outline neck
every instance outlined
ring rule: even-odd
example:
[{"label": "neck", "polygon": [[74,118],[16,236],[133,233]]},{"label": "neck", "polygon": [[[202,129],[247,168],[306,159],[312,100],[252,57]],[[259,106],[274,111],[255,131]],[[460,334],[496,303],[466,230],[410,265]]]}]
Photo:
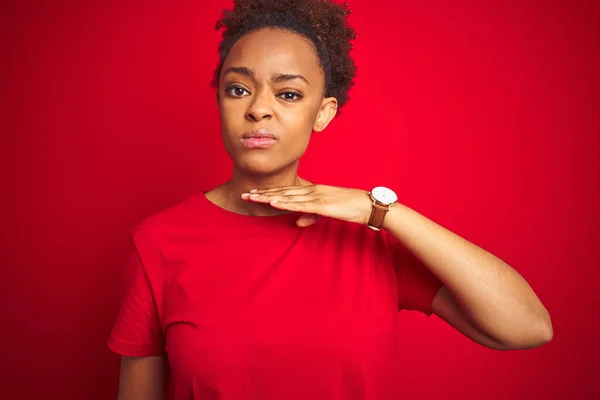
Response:
[{"label": "neck", "polygon": [[241,193],[246,193],[253,189],[267,189],[288,186],[302,186],[310,184],[310,182],[297,176],[297,166],[272,175],[259,176],[250,174],[246,171],[241,170],[235,167],[231,179],[221,186],[220,197],[223,205],[228,209],[238,213],[255,216],[271,216],[289,213],[286,211],[277,209],[267,204],[249,202],[241,198]]}]

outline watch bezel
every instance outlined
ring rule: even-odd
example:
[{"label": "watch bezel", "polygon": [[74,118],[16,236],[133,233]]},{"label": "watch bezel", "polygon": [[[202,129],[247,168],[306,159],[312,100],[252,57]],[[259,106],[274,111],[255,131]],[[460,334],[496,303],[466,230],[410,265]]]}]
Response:
[{"label": "watch bezel", "polygon": [[[376,186],[378,187],[373,188],[370,193],[371,197],[380,204],[385,206],[389,206],[394,204],[398,202],[398,197],[396,193],[392,190],[384,186]],[[393,194],[393,198],[395,198],[395,200],[391,202],[388,202],[384,201],[379,197],[376,195],[382,190],[383,190]]]}]

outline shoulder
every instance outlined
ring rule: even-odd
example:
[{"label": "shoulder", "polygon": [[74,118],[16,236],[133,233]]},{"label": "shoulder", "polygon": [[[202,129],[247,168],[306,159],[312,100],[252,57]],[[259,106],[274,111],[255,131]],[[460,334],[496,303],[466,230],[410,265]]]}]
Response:
[{"label": "shoulder", "polygon": [[205,210],[203,210],[202,191],[186,198],[178,203],[155,213],[147,217],[132,228],[132,238],[136,246],[161,243],[160,242],[165,238],[189,229],[193,226],[201,223],[201,219],[205,216]]}]

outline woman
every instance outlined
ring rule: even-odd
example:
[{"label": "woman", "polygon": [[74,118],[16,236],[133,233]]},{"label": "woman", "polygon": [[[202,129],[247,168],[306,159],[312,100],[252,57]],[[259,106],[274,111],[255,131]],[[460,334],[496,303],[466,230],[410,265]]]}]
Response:
[{"label": "woman", "polygon": [[400,397],[395,377],[402,357],[397,353],[398,310],[416,310],[427,315],[436,314],[472,340],[486,347],[502,350],[534,348],[548,342],[553,335],[549,315],[526,281],[511,267],[493,255],[397,202],[394,191],[381,187],[368,191],[315,184],[297,176],[298,164],[312,133],[324,130],[347,100],[356,68],[349,54],[355,33],[347,24],[348,7],[330,1],[308,0],[238,0],[233,10],[225,12],[216,28],[225,28],[215,80],[224,144],[235,165],[230,181],[149,218],[133,230],[132,280],[108,346],[122,356],[119,399],[162,399],[165,392],[173,399],[386,399]]}]

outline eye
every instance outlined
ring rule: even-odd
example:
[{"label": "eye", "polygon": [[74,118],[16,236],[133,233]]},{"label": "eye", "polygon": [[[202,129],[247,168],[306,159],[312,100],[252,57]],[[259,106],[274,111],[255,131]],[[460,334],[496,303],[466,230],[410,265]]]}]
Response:
[{"label": "eye", "polygon": [[295,92],[288,91],[286,92],[281,93],[277,96],[287,101],[293,101],[301,99],[304,96],[300,94]]},{"label": "eye", "polygon": [[243,97],[247,94],[249,94],[248,90],[242,87],[238,86],[230,86],[225,90],[226,94],[232,97]]}]

